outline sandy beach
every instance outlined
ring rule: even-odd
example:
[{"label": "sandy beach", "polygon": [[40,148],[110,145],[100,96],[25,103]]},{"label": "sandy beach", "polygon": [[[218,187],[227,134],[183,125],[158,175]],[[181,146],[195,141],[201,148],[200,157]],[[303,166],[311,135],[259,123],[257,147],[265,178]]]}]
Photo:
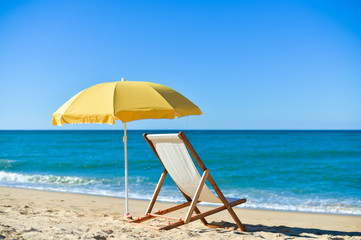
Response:
[{"label": "sandy beach", "polygon": [[[361,216],[353,216],[303,213],[243,209],[235,208],[236,212],[247,229],[247,233],[234,230],[235,225],[228,213],[224,211],[207,218],[209,222],[220,223],[230,228],[221,228],[215,229],[206,227],[199,221],[194,222],[169,231],[156,231],[131,224],[123,217],[124,205],[124,199],[108,197],[40,191],[0,187],[0,239],[189,239],[318,239],[361,239]],[[130,206],[131,214],[135,217],[143,216],[148,201],[130,200]],[[154,209],[161,209],[172,205],[168,203],[157,202]],[[185,210],[170,215],[182,217],[185,215]],[[200,210],[207,210],[209,206],[201,206]],[[154,225],[162,222],[153,222]]]}]

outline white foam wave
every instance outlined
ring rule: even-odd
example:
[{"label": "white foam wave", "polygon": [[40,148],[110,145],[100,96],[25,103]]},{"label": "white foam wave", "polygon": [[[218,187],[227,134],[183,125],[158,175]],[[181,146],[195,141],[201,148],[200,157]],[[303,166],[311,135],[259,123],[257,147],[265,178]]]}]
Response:
[{"label": "white foam wave", "polygon": [[[92,185],[99,184],[119,185],[124,184],[124,177],[120,177],[111,179],[104,179],[90,178],[71,176],[47,175],[37,175],[23,174],[10,172],[0,171],[0,182],[7,183],[5,182],[18,183],[29,183],[52,184],[56,184],[72,186]],[[134,177],[129,177],[128,181],[129,184],[138,185],[149,183],[149,178],[145,177],[138,176]]]},{"label": "white foam wave", "polygon": [[2,168],[6,169],[12,167],[15,162],[17,162],[17,160],[4,159],[0,159],[0,168]]},{"label": "white foam wave", "polygon": [[100,182],[96,180],[89,178],[74,177],[68,176],[43,175],[30,175],[0,171],[0,182],[22,183],[41,183],[52,184],[73,185],[86,185],[95,183]]},{"label": "white foam wave", "polygon": [[345,198],[341,199],[329,196],[328,197],[324,196],[322,197],[316,194],[303,195],[299,195],[289,192],[282,192],[278,193],[274,192],[256,189],[248,189],[243,192],[243,194],[233,191],[229,191],[228,197],[236,197],[247,198],[247,201],[244,207],[254,209],[263,209],[270,210],[291,211],[304,212],[325,213],[342,214],[361,215],[361,199],[351,198]]},{"label": "white foam wave", "polygon": [[4,159],[0,159],[0,163],[12,163],[18,161],[16,160]]},{"label": "white foam wave", "polygon": [[[361,215],[361,199],[339,199],[328,197],[321,198],[317,196],[294,196],[289,193],[279,193],[254,189],[247,189],[241,194],[236,191],[226,191],[224,192],[227,197],[232,197],[247,198],[247,202],[240,207],[255,209],[308,212],[342,214]],[[78,193],[117,197],[124,197],[124,178],[120,177],[111,179],[105,179],[87,178],[72,176],[38,175],[30,175],[0,171],[0,185],[4,186],[25,188],[52,191]],[[140,199],[147,200],[151,199],[156,183],[151,182],[148,177],[134,176],[129,177],[129,197],[135,199]],[[158,199],[159,201],[172,202],[183,202],[184,198],[175,186],[164,185]]]}]

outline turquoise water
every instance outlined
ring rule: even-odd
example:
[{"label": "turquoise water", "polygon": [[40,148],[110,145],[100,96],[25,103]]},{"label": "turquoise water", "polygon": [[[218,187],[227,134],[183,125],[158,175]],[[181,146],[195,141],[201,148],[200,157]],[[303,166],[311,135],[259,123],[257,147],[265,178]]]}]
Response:
[{"label": "turquoise water", "polygon": [[[231,197],[247,198],[246,208],[349,214],[361,215],[361,131],[186,131],[187,136],[225,195]],[[0,131],[0,185],[5,186],[66,192],[74,192],[109,196],[124,197],[123,131]],[[139,199],[150,199],[163,168],[141,135],[144,133],[174,133],[178,131],[151,131],[128,131],[129,197]],[[160,195],[160,200],[175,202],[183,201],[183,197],[178,191],[172,180],[168,177]]]}]

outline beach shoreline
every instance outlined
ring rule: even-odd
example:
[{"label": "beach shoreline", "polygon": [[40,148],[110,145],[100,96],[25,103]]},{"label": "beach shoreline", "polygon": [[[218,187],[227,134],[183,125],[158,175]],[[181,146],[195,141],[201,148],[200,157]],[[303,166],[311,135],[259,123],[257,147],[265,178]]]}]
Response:
[{"label": "beach shoreline", "polygon": [[[356,214],[340,213],[326,212],[300,211],[294,210],[272,209],[260,208],[256,208],[248,207],[244,205],[239,205],[234,207],[235,209],[240,208],[241,208],[245,210],[264,211],[269,212],[278,212],[297,213],[312,214],[329,215],[334,216],[332,215],[341,216],[350,216],[361,217],[361,215]],[[0,186],[0,189],[5,188],[25,190],[35,191],[48,192],[53,193],[51,192],[58,193],[71,194],[87,196],[102,197],[120,199],[120,201],[124,201],[124,197],[113,196],[97,194],[86,193],[76,192],[69,192],[52,190],[42,189],[35,189],[19,187]],[[198,206],[202,206],[211,208],[214,206],[220,206],[220,204],[212,203],[200,202],[202,203],[198,203]],[[151,199],[146,199],[134,198],[128,197],[129,201],[140,201],[148,203]],[[178,204],[183,202],[177,201],[170,201],[158,200],[156,201],[160,203],[171,204]]]},{"label": "beach shoreline", "polygon": [[[203,239],[302,239],[310,238],[325,239],[361,239],[361,216],[296,212],[235,208],[236,213],[247,228],[247,233],[234,230],[236,226],[228,213],[224,211],[207,218],[208,221],[230,226],[230,229],[214,229],[203,226],[199,220],[172,230],[159,232],[130,224],[124,217],[124,199],[116,197],[111,197],[58,192],[54,192],[4,187],[0,187],[0,239],[56,239],[130,239],[148,238],[161,239],[182,239],[186,238]],[[130,206],[130,211],[133,217],[142,217],[149,201],[131,199],[129,202]],[[166,208],[175,204],[164,202],[157,202],[154,210]],[[184,218],[186,209],[169,215]],[[199,206],[201,211],[205,211],[213,206]],[[152,224],[160,224],[159,221]]]}]

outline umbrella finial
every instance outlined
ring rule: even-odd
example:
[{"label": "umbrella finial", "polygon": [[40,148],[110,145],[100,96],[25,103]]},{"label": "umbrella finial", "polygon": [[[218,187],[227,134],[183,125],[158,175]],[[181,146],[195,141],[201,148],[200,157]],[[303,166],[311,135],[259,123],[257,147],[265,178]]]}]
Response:
[{"label": "umbrella finial", "polygon": [[126,81],[126,79],[125,78],[121,78],[121,81]]}]

